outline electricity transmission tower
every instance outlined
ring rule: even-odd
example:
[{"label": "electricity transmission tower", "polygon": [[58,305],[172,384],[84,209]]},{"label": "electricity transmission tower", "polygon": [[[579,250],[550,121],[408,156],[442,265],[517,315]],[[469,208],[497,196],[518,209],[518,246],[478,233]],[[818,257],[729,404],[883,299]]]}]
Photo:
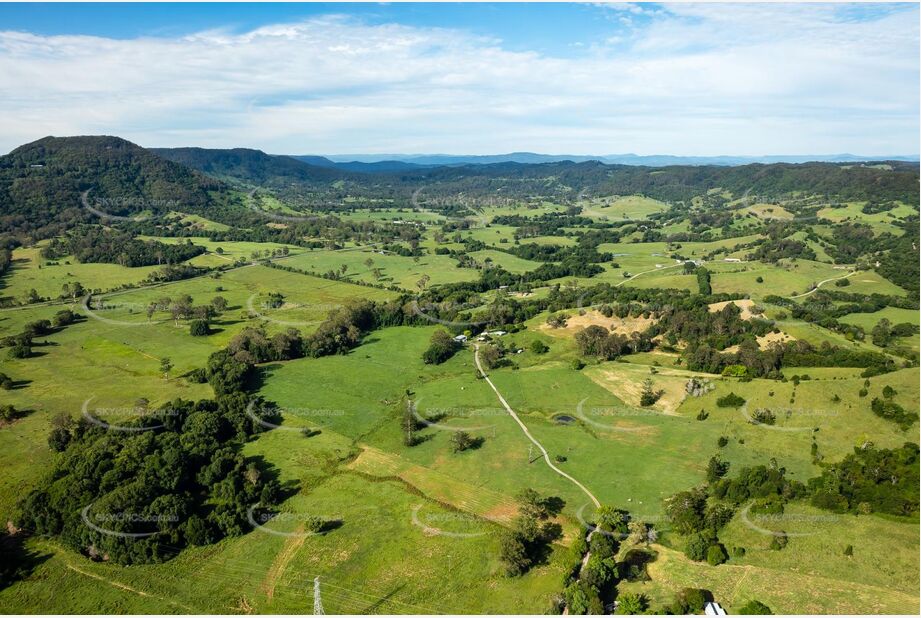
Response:
[{"label": "electricity transmission tower", "polygon": [[313,615],[324,615],[325,613],[322,604],[321,596],[320,591],[320,584],[319,577],[316,577],[314,581],[314,606]]}]

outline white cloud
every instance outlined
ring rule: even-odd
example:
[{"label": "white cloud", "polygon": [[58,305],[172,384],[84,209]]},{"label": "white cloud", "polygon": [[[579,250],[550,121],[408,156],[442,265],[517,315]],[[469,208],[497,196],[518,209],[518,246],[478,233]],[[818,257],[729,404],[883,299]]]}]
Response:
[{"label": "white cloud", "polygon": [[823,153],[853,151],[863,154],[918,153],[918,8],[885,12],[868,19],[828,5],[677,5],[654,9],[622,5],[614,15],[631,18],[630,28],[613,25],[609,36],[569,58],[506,50],[498,40],[476,37],[459,30],[368,24],[335,15],[239,33],[217,29],[179,38],[110,39],[86,36],[44,36],[0,31],[0,151],[46,135],[114,133],[148,146],[196,145],[218,147],[247,146],[287,153],[397,152],[501,152],[513,150],[602,154],[620,152],[699,154]]}]

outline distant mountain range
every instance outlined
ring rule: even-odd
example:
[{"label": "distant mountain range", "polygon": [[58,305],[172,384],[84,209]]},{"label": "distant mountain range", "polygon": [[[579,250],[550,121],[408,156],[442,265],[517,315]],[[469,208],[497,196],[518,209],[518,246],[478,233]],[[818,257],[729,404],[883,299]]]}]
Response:
[{"label": "distant mountain range", "polygon": [[919,155],[867,156],[849,154],[815,155],[716,156],[688,156],[620,154],[591,156],[585,155],[551,155],[526,152],[516,152],[507,154],[489,155],[404,154],[300,155],[292,155],[292,157],[317,166],[360,172],[391,172],[437,166],[453,166],[477,164],[514,163],[533,164],[567,161],[578,162],[597,161],[607,164],[659,167],[673,165],[708,165],[731,166],[753,164],[825,162],[838,163],[881,161],[919,161]]}]

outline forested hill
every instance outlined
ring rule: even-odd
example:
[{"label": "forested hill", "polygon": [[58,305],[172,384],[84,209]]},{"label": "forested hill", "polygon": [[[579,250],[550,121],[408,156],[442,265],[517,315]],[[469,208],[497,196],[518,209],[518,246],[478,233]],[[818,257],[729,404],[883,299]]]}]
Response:
[{"label": "forested hill", "polygon": [[189,147],[187,148],[165,148],[151,149],[151,152],[171,161],[182,164],[218,178],[231,179],[261,186],[284,187],[292,183],[315,184],[326,184],[349,177],[350,174],[336,169],[314,165],[287,156],[267,154],[259,150],[241,148],[229,149],[210,149]]},{"label": "forested hill", "polygon": [[47,137],[20,147],[0,158],[0,232],[30,233],[39,236],[45,236],[57,229],[69,226],[77,222],[94,220],[94,215],[82,206],[80,194],[89,190],[88,203],[97,204],[108,214],[123,216],[145,211],[203,210],[212,202],[209,192],[223,187],[219,181],[158,156],[150,151],[118,137],[104,136],[82,136],[78,137]]},{"label": "forested hill", "polygon": [[900,200],[910,203],[918,203],[919,167],[918,163],[894,162],[867,164],[814,163],[792,164],[753,164],[735,167],[690,165],[655,167],[605,164],[597,161],[537,163],[503,163],[388,169],[386,165],[375,168],[347,169],[312,164],[294,157],[267,154],[258,150],[240,149],[225,150],[193,148],[154,149],[157,154],[219,178],[275,188],[334,189],[357,197],[386,194],[405,199],[416,189],[424,187],[427,195],[496,196],[522,198],[538,195],[563,199],[586,195],[640,194],[667,201],[683,201],[718,187],[738,196],[748,191],[760,196],[779,197],[799,192],[835,200]]},{"label": "forested hill", "polygon": [[821,163],[789,164],[753,164],[735,167],[717,166],[672,166],[660,168],[606,164],[590,161],[580,163],[564,162],[537,164],[508,163],[444,167],[400,173],[402,181],[426,183],[443,182],[474,187],[479,183],[488,184],[495,179],[511,180],[518,184],[534,187],[551,179],[562,185],[594,195],[640,194],[667,201],[687,200],[717,186],[738,196],[749,190],[758,195],[776,197],[798,192],[841,200],[899,200],[917,204],[919,197],[919,167],[917,163],[893,162],[877,165],[864,165]]}]

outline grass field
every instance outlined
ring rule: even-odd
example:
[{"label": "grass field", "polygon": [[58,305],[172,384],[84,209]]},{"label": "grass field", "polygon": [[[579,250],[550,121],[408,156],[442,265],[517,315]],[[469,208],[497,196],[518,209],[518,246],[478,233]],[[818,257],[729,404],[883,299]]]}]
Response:
[{"label": "grass field", "polygon": [[645,219],[651,214],[661,212],[667,209],[667,205],[661,201],[638,195],[596,199],[582,205],[582,215],[612,221],[628,219]]},{"label": "grass field", "polygon": [[850,324],[863,327],[868,333],[882,319],[888,319],[893,325],[903,323],[909,323],[917,325],[921,324],[921,316],[919,316],[919,312],[915,310],[886,307],[880,311],[872,313],[854,313],[843,316],[839,321]]},{"label": "grass field", "polygon": [[487,250],[468,253],[478,262],[484,263],[486,259],[491,260],[491,263],[513,273],[524,273],[538,268],[541,264],[531,260],[524,259],[502,251]]},{"label": "grass field", "polygon": [[887,232],[898,235],[902,232],[892,223],[918,213],[918,208],[905,204],[900,204],[895,208],[885,212],[866,214],[861,211],[866,202],[851,202],[840,208],[824,208],[817,213],[819,218],[835,222],[856,221],[869,224],[877,234]]},{"label": "grass field", "polygon": [[[95,613],[310,613],[313,577],[320,577],[326,613],[545,613],[561,587],[572,541],[582,530],[589,498],[571,482],[553,472],[475,368],[472,345],[440,365],[426,365],[421,357],[438,325],[376,329],[347,354],[263,364],[258,371],[258,393],[280,406],[283,422],[243,446],[249,460],[273,465],[289,494],[278,517],[246,535],[186,551],[166,564],[125,567],[93,562],[47,539],[31,538],[28,545],[43,558],[32,575],[0,591],[0,604],[6,612]],[[747,554],[718,567],[691,562],[679,552],[684,540],[667,530],[662,499],[704,482],[708,460],[718,453],[735,475],[742,467],[775,463],[803,483],[869,440],[884,449],[917,439],[917,423],[905,431],[871,413],[869,402],[891,385],[895,402],[912,411],[921,405],[916,366],[870,378],[865,397],[862,368],[783,367],[787,381],[757,379],[746,382],[688,371],[678,354],[657,350],[575,368],[575,332],[592,321],[625,333],[649,327],[649,320],[603,320],[597,312],[572,310],[569,328],[548,329],[545,311],[524,322],[522,330],[502,336],[512,365],[489,371],[492,382],[560,468],[585,484],[603,503],[626,509],[636,518],[656,523],[662,533],[648,582],[623,582],[618,591],[643,591],[657,604],[668,603],[681,587],[706,587],[730,612],[757,598],[778,613],[914,612],[918,606],[918,523],[872,516],[832,516],[795,502],[777,525],[797,535],[782,552],[767,549],[770,538],[738,513],[719,536],[727,546],[745,546]],[[12,518],[18,501],[52,463],[47,437],[55,414],[80,415],[82,407],[128,408],[141,396],[155,404],[214,396],[209,385],[183,379],[245,327],[259,325],[272,334],[292,326],[309,335],[331,310],[353,299],[388,300],[399,293],[351,282],[377,283],[416,292],[424,275],[430,285],[474,280],[481,274],[448,256],[429,253],[416,259],[353,246],[345,250],[312,250],[292,246],[279,264],[316,272],[339,271],[340,281],[251,264],[196,278],[97,296],[92,313],[73,305],[86,319],[36,341],[34,357],[14,360],[0,354],[0,369],[17,383],[1,397],[29,414],[0,428],[0,517]],[[850,272],[822,261],[724,262],[751,252],[740,247],[765,237],[753,234],[711,242],[602,244],[616,262],[594,278],[576,280],[581,287],[601,282],[634,287],[698,290],[695,274],[685,274],[673,255],[696,259],[725,248],[707,261],[714,292],[747,294],[787,334],[813,342],[886,352],[869,342],[853,343],[826,328],[780,316],[781,308],[762,303],[767,294],[801,295],[818,283]],[[517,513],[516,494],[528,487],[566,501],[558,520],[565,532],[546,562],[519,578],[506,577],[499,559],[499,534]],[[64,282],[76,279],[89,288],[137,284],[150,271],[98,264],[41,267],[37,248],[18,249],[1,293],[20,297],[33,287],[42,295],[57,295]],[[220,295],[229,303],[209,336],[191,337],[188,323],[158,312],[149,320],[144,309],[155,300],[188,294],[198,306]],[[587,216],[645,218],[667,205],[637,195],[592,201],[583,207]],[[216,267],[285,245],[211,241],[199,236],[192,241],[209,249],[191,263]],[[60,306],[0,309],[0,337],[16,334],[30,321],[52,317]],[[477,217],[473,228],[459,233],[494,247],[513,247],[515,227],[488,225]],[[850,276],[846,292],[904,294],[903,290],[869,270]],[[354,220],[409,220],[437,225],[441,215],[388,209],[344,214]],[[888,308],[873,314],[850,314],[841,320],[871,329],[880,318],[919,324],[918,311]],[[533,270],[540,264],[489,248],[470,255],[517,274]],[[408,408],[427,419],[416,446],[405,446],[402,418]],[[483,215],[556,213],[564,206],[546,203],[536,207],[488,208]],[[309,514],[340,521],[341,525],[323,535],[302,534]],[[450,437],[464,430],[483,441],[476,449],[453,453]],[[745,221],[791,214],[781,207],[756,204]],[[688,396],[685,387],[691,376],[711,381],[712,390],[699,397]],[[750,413],[760,407],[775,411],[776,425],[753,424]],[[647,408],[639,402],[647,378],[663,396]],[[720,408],[715,400],[731,392],[744,396],[744,408]],[[574,245],[576,236],[543,236],[519,242]],[[426,225],[421,246],[433,251],[437,226]],[[282,306],[270,309],[264,301],[276,291],[285,297]],[[535,290],[529,298],[543,298],[565,278]],[[158,367],[165,356],[175,364],[167,380]],[[530,351],[535,339],[550,346],[546,355]],[[264,207],[292,210],[273,198],[264,198]],[[209,220],[186,216],[203,229],[216,229]],[[442,246],[461,249],[450,232]],[[843,557],[843,546],[854,545],[854,557]],[[308,439],[300,430],[306,427],[320,431]],[[917,348],[919,336],[905,339]]]},{"label": "grass field", "polygon": [[[284,265],[321,273],[340,270],[343,264],[346,268],[345,279],[387,285],[395,285],[407,290],[419,291],[418,282],[425,274],[430,278],[429,285],[475,280],[479,274],[474,270],[459,268],[455,259],[445,255],[427,255],[416,259],[393,254],[382,254],[378,251],[368,250],[344,251],[318,250],[308,251],[284,261]],[[380,269],[382,276],[378,280],[374,275],[374,269]],[[367,261],[372,260],[370,268]]]},{"label": "grass field", "polygon": [[761,219],[792,220],[794,215],[782,206],[773,204],[755,204],[744,209],[743,212],[750,213]]},{"label": "grass field", "polygon": [[[703,588],[709,590],[715,598],[730,614],[736,612],[749,601],[758,600],[767,605],[776,613],[825,614],[847,614],[874,613],[889,614],[914,613],[919,603],[917,593],[893,590],[891,585],[880,587],[852,581],[823,576],[807,571],[794,557],[791,561],[793,568],[771,568],[730,562],[716,567],[690,561],[680,552],[656,545],[657,558],[647,567],[651,582],[625,582],[618,587],[621,593],[631,592],[646,594],[654,606],[669,605],[683,588]],[[905,569],[905,564],[897,560],[900,553],[885,555],[886,563],[900,570]],[[895,531],[896,538],[905,538],[914,527],[902,524],[902,528]],[[805,556],[807,552],[793,550],[794,541],[784,551],[795,557]],[[870,530],[856,531],[851,529],[851,537],[866,534],[868,539]]]},{"label": "grass field", "polygon": [[168,218],[174,218],[185,224],[190,224],[192,228],[210,231],[225,231],[231,229],[228,225],[210,220],[199,215],[177,212],[168,214]]},{"label": "grass field", "polygon": [[63,285],[78,282],[86,289],[103,291],[116,289],[124,285],[132,285],[140,282],[158,268],[154,266],[131,268],[113,264],[83,264],[70,257],[57,260],[57,264],[51,265],[40,255],[41,247],[19,248],[13,251],[13,263],[10,271],[0,278],[0,296],[11,297],[22,303],[32,288],[42,297],[56,298],[61,294]]}]

